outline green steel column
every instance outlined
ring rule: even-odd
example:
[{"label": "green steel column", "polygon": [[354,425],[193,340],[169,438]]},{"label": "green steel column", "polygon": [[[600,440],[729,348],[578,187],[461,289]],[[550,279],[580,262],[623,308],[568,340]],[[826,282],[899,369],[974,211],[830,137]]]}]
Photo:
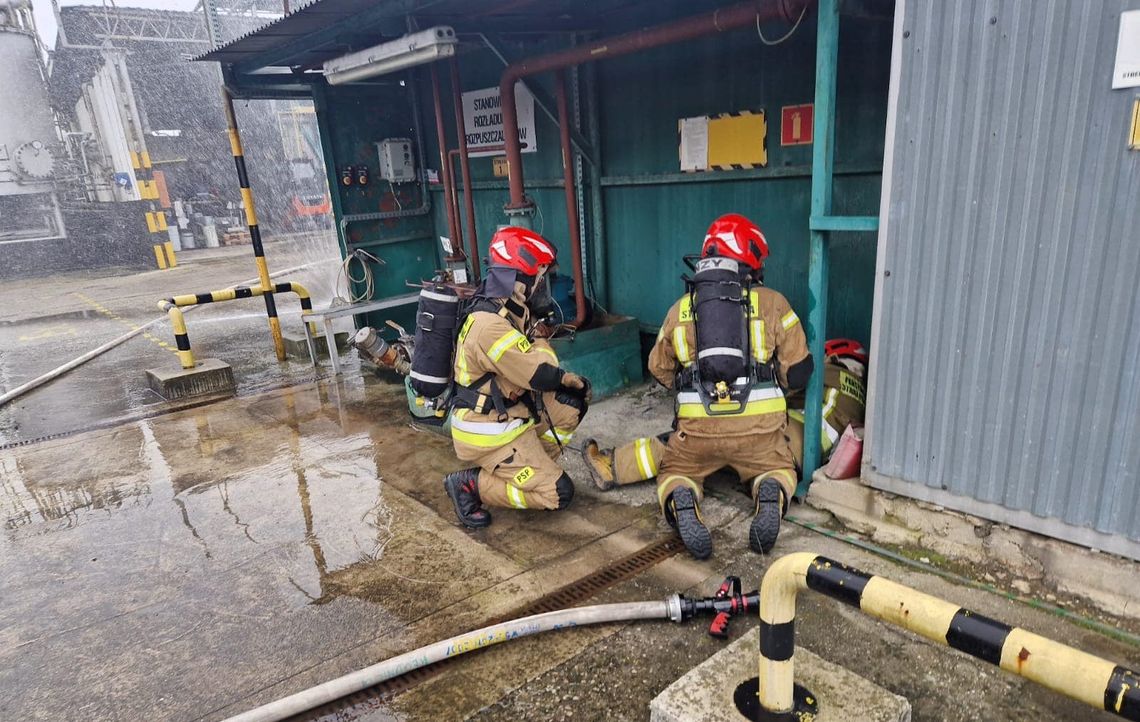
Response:
[{"label": "green steel column", "polygon": [[[315,114],[325,168],[335,228],[342,259],[348,256],[348,239],[344,236],[345,230],[341,223],[343,211],[340,193],[340,182],[336,168],[336,158],[332,142],[332,133],[329,123],[329,114],[327,98],[327,86],[320,81],[312,84],[312,92]],[[413,93],[418,92],[418,86],[413,84],[409,91]]]},{"label": "green steel column", "polygon": [[[829,216],[831,211],[834,150],[834,122],[839,24],[838,0],[819,0],[818,5],[813,159],[812,172],[811,217]],[[815,369],[807,388],[804,423],[803,477],[796,493],[800,496],[806,494],[814,472],[819,465],[821,456],[821,423],[823,392],[823,355],[826,326],[828,268],[827,236],[825,231],[812,230],[810,236],[807,339],[810,351],[815,361]]]}]

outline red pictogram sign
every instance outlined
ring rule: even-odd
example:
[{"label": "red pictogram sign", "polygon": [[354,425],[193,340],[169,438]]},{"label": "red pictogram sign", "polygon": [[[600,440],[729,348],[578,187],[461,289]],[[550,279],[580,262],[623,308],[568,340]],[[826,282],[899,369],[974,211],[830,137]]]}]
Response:
[{"label": "red pictogram sign", "polygon": [[781,146],[810,144],[813,142],[813,104],[802,104],[804,105],[784,106],[781,110]]}]

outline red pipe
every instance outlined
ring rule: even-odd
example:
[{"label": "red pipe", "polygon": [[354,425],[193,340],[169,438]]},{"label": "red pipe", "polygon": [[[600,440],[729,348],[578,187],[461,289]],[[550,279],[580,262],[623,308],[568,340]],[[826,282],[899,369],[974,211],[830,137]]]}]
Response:
[{"label": "red pipe", "polygon": [[512,64],[505,69],[500,82],[500,91],[510,188],[510,199],[506,210],[526,208],[531,205],[526,198],[524,189],[521,148],[518,138],[518,124],[514,93],[515,83],[523,77],[670,44],[775,19],[793,22],[812,0],[750,0],[703,15],[692,17],[528,59]]},{"label": "red pipe", "polygon": [[585,324],[587,312],[583,278],[582,255],[582,245],[579,224],[577,199],[570,134],[570,124],[566,88],[566,76],[564,70],[558,69],[556,86],[564,185],[569,233],[573,254],[572,259],[573,277],[575,285],[576,318],[568,324],[578,328]]},{"label": "red pipe", "polygon": [[453,243],[453,248],[462,254],[462,248],[455,243],[458,231],[458,224],[450,202],[451,196],[451,176],[447,170],[449,165],[448,160],[438,74],[436,67],[433,63],[430,69],[439,153],[441,181],[443,185],[444,196],[449,236]]},{"label": "red pipe", "polygon": [[[471,272],[473,281],[478,283],[480,276],[480,258],[476,230],[475,211],[464,116],[462,104],[459,68],[456,58],[452,56],[450,65],[459,153],[466,214],[466,232],[471,262]],[[458,225],[458,203],[456,207],[457,227]]]},{"label": "red pipe", "polygon": [[463,256],[463,234],[460,219],[460,214],[458,202],[458,193],[455,183],[454,173],[455,165],[454,160],[459,152],[456,148],[447,151],[445,171],[450,182],[450,190],[445,192],[447,196],[446,200],[448,212],[455,218],[455,236],[451,239],[457,256]]}]

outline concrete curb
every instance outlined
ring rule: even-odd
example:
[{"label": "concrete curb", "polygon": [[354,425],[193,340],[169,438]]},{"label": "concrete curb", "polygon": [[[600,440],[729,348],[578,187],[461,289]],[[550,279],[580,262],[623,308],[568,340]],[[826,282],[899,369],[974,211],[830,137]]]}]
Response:
[{"label": "concrete curb", "polygon": [[1110,614],[1131,619],[1140,619],[1140,598],[1135,596],[1135,590],[1140,589],[1140,563],[986,520],[939,506],[880,491],[864,485],[858,479],[834,480],[817,473],[806,501],[808,505],[831,513],[845,526],[880,543],[923,548],[950,559],[993,569],[997,579],[987,574],[985,581],[1006,582],[1021,594],[1038,596],[1053,601],[1044,587],[1075,596]]}]

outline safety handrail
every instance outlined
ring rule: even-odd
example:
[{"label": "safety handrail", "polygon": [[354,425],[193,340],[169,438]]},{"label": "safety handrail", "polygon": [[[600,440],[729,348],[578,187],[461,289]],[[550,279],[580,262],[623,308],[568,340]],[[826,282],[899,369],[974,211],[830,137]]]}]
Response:
[{"label": "safety handrail", "polygon": [[[166,298],[158,302],[158,307],[168,314],[174,331],[177,351],[182,368],[187,369],[194,368],[195,362],[188,337],[187,329],[181,308],[196,305],[262,296],[266,291],[259,287],[238,286],[233,288],[203,293],[178,295]],[[285,282],[272,285],[268,292],[276,294],[293,293],[299,297],[302,316],[302,321],[313,312],[311,296],[304,286],[296,282]],[[315,322],[307,322],[310,335],[317,334]]]},{"label": "safety handrail", "polygon": [[796,719],[793,674],[795,603],[798,592],[809,588],[857,608],[869,615],[974,656],[1093,707],[1108,711],[1129,720],[1140,721],[1140,674],[1109,661],[977,613],[878,576],[872,575],[819,555],[805,552],[786,555],[772,563],[765,575],[760,590],[760,633],[759,698],[762,720],[786,722]]}]

